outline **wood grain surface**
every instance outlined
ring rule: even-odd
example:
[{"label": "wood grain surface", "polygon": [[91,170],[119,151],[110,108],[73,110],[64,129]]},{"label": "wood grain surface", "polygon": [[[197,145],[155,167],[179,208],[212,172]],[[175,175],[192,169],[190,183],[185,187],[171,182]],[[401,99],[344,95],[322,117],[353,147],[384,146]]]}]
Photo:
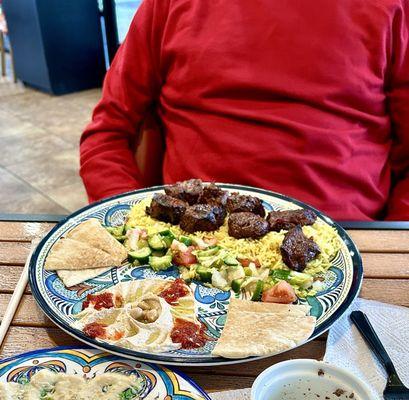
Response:
[{"label": "wood grain surface", "polygon": [[[364,281],[362,286],[361,297],[409,307],[409,231],[399,231],[353,230],[349,232],[361,252],[364,268]],[[39,309],[32,295],[29,287],[27,287],[5,341],[0,351],[0,359],[37,349],[65,345],[75,345],[80,343],[56,327]],[[317,339],[285,354],[237,366],[238,365],[215,367],[194,367],[178,368],[194,379],[206,390],[210,392],[229,389],[250,387],[256,376],[267,367],[282,360],[294,358],[313,358],[320,359],[324,356],[326,334]],[[14,288],[18,280],[30,248],[30,243],[33,238],[42,237],[52,228],[53,224],[47,223],[15,222],[0,222],[0,319],[2,318]]]}]

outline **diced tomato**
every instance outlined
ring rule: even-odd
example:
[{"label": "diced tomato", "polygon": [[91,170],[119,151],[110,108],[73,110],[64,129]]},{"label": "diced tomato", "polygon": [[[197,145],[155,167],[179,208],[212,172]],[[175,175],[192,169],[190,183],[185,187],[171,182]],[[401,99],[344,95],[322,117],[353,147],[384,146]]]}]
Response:
[{"label": "diced tomato", "polygon": [[284,281],[280,281],[280,282],[276,284],[272,287],[264,292],[262,295],[262,301],[265,302],[276,303],[289,304],[294,302],[297,298],[294,290],[288,282]]},{"label": "diced tomato", "polygon": [[237,260],[241,263],[244,268],[249,267],[251,260],[246,258],[237,258]]},{"label": "diced tomato", "polygon": [[247,258],[237,258],[240,263],[241,263],[243,267],[249,267],[250,263],[254,263],[257,269],[261,267],[261,264],[259,260],[257,259],[252,260]]},{"label": "diced tomato", "polygon": [[185,252],[179,251],[175,251],[175,252],[172,259],[175,264],[181,266],[188,266],[197,263],[197,259],[195,255],[191,254],[194,249],[194,247],[193,246],[189,246]]}]

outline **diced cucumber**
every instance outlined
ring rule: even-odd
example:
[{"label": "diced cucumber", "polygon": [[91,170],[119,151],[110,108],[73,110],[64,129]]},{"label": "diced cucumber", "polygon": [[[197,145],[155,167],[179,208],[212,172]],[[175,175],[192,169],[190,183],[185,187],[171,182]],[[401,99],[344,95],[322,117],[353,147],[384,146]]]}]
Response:
[{"label": "diced cucumber", "polygon": [[143,239],[139,239],[137,243],[137,247],[140,249],[144,248],[149,246],[148,241],[149,240]]},{"label": "diced cucumber", "polygon": [[115,239],[120,242],[123,243],[126,241],[127,237],[126,235],[123,235],[119,236],[114,236]]},{"label": "diced cucumber", "polygon": [[114,227],[109,226],[105,226],[106,229],[114,238],[122,243],[126,240],[127,236],[125,234],[124,224],[120,226],[112,226]]},{"label": "diced cucumber", "polygon": [[124,232],[126,232],[130,229],[132,229],[135,227],[129,224],[127,222],[124,226]]},{"label": "diced cucumber", "polygon": [[183,235],[181,235],[178,240],[187,246],[191,246],[193,242],[191,241],[193,240],[188,237]]},{"label": "diced cucumber", "polygon": [[212,246],[205,250],[203,250],[197,251],[197,257],[208,257],[216,255],[219,252],[220,248],[219,246]]},{"label": "diced cucumber", "polygon": [[159,235],[164,236],[171,236],[175,237],[174,236],[170,229],[166,229],[164,230],[159,232]]},{"label": "diced cucumber", "polygon": [[197,265],[193,264],[188,267],[179,267],[180,275],[183,280],[185,280],[185,282],[189,282],[193,279],[196,278],[196,269]]},{"label": "diced cucumber", "polygon": [[170,255],[167,255],[159,257],[155,256],[150,256],[149,259],[149,263],[153,270],[156,271],[161,271],[169,269],[172,265],[172,256]]},{"label": "diced cucumber", "polygon": [[160,234],[154,234],[148,238],[148,243],[150,247],[154,250],[162,250],[167,248],[166,244]]},{"label": "diced cucumber", "polygon": [[196,268],[196,272],[198,276],[200,281],[208,283],[211,283],[212,279],[212,270],[201,265],[200,265]]},{"label": "diced cucumber", "polygon": [[240,293],[242,284],[244,280],[245,279],[236,279],[231,282],[231,286],[232,290],[236,293]]},{"label": "diced cucumber", "polygon": [[162,238],[166,245],[166,247],[170,247],[172,243],[175,238],[174,234],[168,229],[160,232],[159,233],[159,234]]},{"label": "diced cucumber", "polygon": [[239,263],[235,257],[231,256],[228,256],[223,260],[226,265],[233,266],[238,265]]},{"label": "diced cucumber", "polygon": [[148,263],[149,259],[149,255],[150,256],[152,252],[150,248],[149,247],[145,247],[134,251],[128,252],[128,260],[131,262],[138,261],[140,266]]},{"label": "diced cucumber", "polygon": [[157,257],[161,257],[165,255],[167,255],[168,251],[166,248],[165,249],[159,250],[152,250],[152,254],[150,255]]},{"label": "diced cucumber", "polygon": [[264,285],[264,282],[261,280],[259,280],[256,285],[256,287],[253,293],[251,300],[254,301],[260,301],[261,299],[262,294]]},{"label": "diced cucumber", "polygon": [[108,232],[112,235],[116,237],[118,237],[124,235],[124,225],[120,225],[122,226],[107,226],[105,227]]}]

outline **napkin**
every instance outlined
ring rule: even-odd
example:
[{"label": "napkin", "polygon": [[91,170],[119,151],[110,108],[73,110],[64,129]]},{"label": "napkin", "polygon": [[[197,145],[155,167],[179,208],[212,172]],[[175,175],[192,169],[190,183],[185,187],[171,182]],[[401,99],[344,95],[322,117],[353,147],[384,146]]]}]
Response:
[{"label": "napkin", "polygon": [[228,391],[212,393],[211,392],[210,396],[212,400],[250,400],[250,394],[251,390],[250,388],[248,389],[243,389]]},{"label": "napkin", "polygon": [[366,314],[389,355],[394,363],[399,376],[404,384],[409,388],[409,308],[391,305],[369,300],[357,299],[345,314],[331,329],[329,333],[324,361],[347,369],[368,384],[371,388],[374,400],[383,400],[382,394],[386,384],[386,373],[369,348],[357,329],[352,323],[349,318],[350,313],[355,310],[360,310]]}]

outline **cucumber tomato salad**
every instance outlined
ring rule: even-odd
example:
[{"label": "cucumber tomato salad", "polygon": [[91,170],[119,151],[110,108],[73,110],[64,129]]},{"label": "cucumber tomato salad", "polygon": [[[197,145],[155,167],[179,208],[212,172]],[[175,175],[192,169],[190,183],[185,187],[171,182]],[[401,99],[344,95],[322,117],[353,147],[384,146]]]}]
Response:
[{"label": "cucumber tomato salad", "polygon": [[149,266],[156,272],[165,270],[177,266],[183,279],[188,282],[194,280],[225,291],[232,290],[246,298],[255,301],[290,303],[301,297],[312,296],[322,289],[322,278],[303,272],[299,272],[288,269],[271,269],[260,264],[258,259],[241,258],[219,245],[216,238],[200,238],[193,234],[185,235],[179,235],[170,229],[162,229],[152,232],[152,226],[149,230],[141,227],[126,224],[119,226],[106,228],[117,240],[124,244],[128,252],[128,261],[135,266]]}]

